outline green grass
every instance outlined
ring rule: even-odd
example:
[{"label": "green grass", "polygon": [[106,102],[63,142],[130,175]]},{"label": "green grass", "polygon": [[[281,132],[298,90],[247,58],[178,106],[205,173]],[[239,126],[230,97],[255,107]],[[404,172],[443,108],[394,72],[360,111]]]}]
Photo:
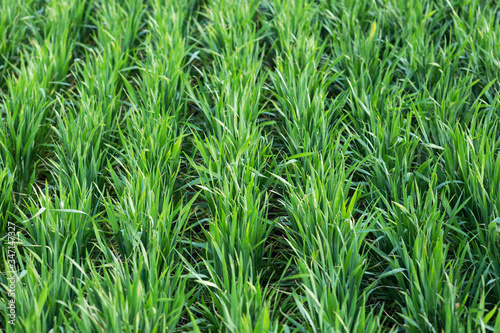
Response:
[{"label": "green grass", "polygon": [[[0,290],[0,329],[7,332],[445,332],[500,332],[500,15],[498,1],[462,0],[423,1],[413,0],[79,0],[0,0]],[[14,326],[8,307],[15,298]]]}]

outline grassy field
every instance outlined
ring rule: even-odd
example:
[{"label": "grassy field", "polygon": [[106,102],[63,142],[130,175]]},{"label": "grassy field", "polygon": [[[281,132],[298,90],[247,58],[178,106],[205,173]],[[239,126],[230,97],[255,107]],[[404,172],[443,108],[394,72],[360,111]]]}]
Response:
[{"label": "grassy field", "polygon": [[500,332],[500,35],[500,2],[489,0],[0,0],[0,290],[0,328],[8,332],[433,332]]}]

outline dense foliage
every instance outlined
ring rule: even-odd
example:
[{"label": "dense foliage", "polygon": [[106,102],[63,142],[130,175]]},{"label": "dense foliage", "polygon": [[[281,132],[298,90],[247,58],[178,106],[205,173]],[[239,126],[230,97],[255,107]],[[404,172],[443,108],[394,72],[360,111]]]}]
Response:
[{"label": "dense foliage", "polygon": [[[0,269],[0,327],[8,332],[397,332],[500,332],[500,3],[487,0],[0,0]],[[8,307],[15,299],[14,325]]]}]

